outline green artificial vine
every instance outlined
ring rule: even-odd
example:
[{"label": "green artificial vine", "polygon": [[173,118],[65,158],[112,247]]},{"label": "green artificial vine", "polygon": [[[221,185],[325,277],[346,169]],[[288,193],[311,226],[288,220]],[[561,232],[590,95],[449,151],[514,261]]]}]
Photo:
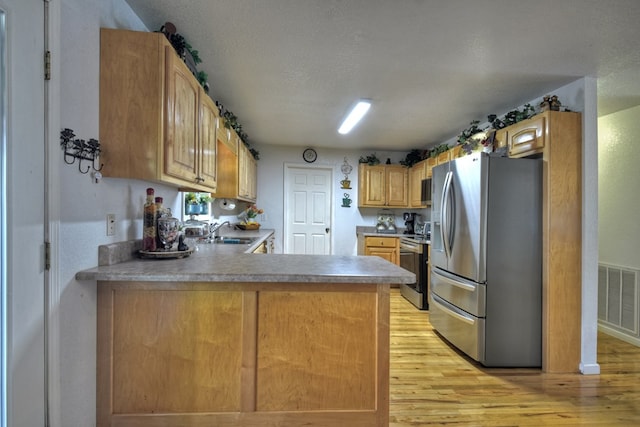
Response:
[{"label": "green artificial vine", "polygon": [[405,159],[400,161],[399,163],[404,166],[410,168],[415,164],[427,158],[428,158],[429,152],[428,150],[413,149],[406,155]]},{"label": "green artificial vine", "polygon": [[377,165],[381,163],[376,154],[377,153],[372,153],[372,154],[365,157],[366,156],[361,156],[359,159],[359,163],[367,164],[371,166]]}]

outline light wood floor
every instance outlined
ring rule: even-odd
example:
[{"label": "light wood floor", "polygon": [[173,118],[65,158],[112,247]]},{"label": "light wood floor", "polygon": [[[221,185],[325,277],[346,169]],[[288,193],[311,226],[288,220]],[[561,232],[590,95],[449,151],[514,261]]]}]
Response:
[{"label": "light wood floor", "polygon": [[538,369],[507,369],[485,368],[462,355],[448,345],[433,331],[428,319],[428,312],[418,310],[402,297],[397,289],[392,289],[391,299],[390,394],[390,427],[425,426],[640,426],[640,348],[603,334],[599,334],[598,359],[602,374],[589,376],[577,374],[544,374]]}]

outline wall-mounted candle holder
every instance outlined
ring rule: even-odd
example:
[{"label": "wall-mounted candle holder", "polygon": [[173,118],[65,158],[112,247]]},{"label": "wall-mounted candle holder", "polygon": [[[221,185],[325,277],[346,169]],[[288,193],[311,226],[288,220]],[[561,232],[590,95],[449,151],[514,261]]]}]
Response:
[{"label": "wall-mounted candle holder", "polygon": [[[81,173],[86,174],[92,169],[97,172],[101,170],[104,164],[101,164],[97,169],[96,163],[100,153],[100,144],[98,140],[92,138],[87,141],[81,139],[75,138],[76,135],[72,129],[66,128],[61,131],[61,147],[64,152],[64,161],[68,164],[74,164],[78,159],[78,168]],[[82,165],[83,159],[92,163],[83,172]]]},{"label": "wall-mounted candle holder", "polygon": [[348,163],[347,158],[348,157],[344,157],[344,162],[341,167],[341,171],[344,175],[344,179],[340,181],[341,187],[343,189],[351,189],[351,182],[349,179],[349,174],[350,174],[352,170],[352,166]]},{"label": "wall-mounted candle holder", "polygon": [[341,172],[344,174],[345,178],[343,179],[347,180],[349,179],[348,177],[351,172],[353,168],[352,167],[348,162],[347,157],[344,157],[344,161],[341,167]]}]

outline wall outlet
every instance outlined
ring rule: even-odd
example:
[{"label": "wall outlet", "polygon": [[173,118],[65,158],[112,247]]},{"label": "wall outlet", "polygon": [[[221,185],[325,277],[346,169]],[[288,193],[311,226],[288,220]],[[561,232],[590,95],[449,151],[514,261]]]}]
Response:
[{"label": "wall outlet", "polygon": [[261,222],[265,222],[267,220],[267,216],[266,213],[262,213],[264,214],[260,214],[260,220]]},{"label": "wall outlet", "polygon": [[107,214],[106,223],[106,235],[109,236],[114,236],[115,234],[115,227],[116,219],[115,214]]}]

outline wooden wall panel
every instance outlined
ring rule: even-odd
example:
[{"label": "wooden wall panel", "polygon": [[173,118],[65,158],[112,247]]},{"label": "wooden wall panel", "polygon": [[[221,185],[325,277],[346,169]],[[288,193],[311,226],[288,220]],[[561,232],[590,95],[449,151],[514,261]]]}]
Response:
[{"label": "wooden wall panel", "polygon": [[262,411],[277,411],[347,409],[376,409],[376,352],[372,352],[372,343],[376,342],[377,320],[377,298],[375,293],[323,292],[261,292],[259,298],[258,329],[257,394],[257,410]]},{"label": "wooden wall panel", "polygon": [[196,291],[134,290],[119,289],[115,291],[113,299],[113,413],[136,413],[226,411],[240,411],[242,343],[242,294],[237,292]]}]

